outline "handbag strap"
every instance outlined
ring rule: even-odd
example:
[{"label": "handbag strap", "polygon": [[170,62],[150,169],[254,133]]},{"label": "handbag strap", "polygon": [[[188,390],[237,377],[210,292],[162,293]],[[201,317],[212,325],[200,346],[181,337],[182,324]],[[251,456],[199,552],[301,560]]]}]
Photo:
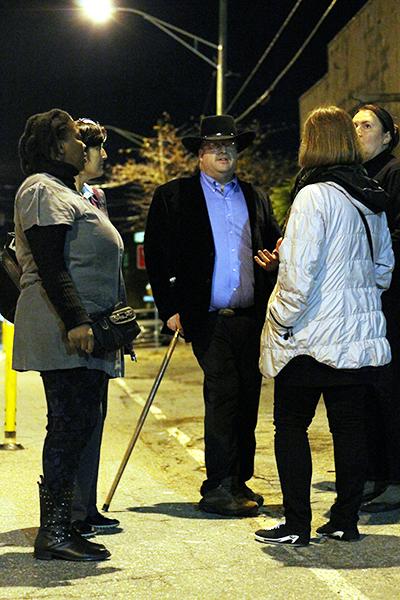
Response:
[{"label": "handbag strap", "polygon": [[364,214],[359,207],[357,207],[352,201],[352,205],[355,207],[359,214],[364,225],[366,233],[371,257],[373,263],[374,261],[374,256],[372,238],[370,229],[366,218]]},{"label": "handbag strap", "polygon": [[343,193],[344,196],[349,200],[352,205],[358,212],[360,216],[363,223],[365,229],[369,247],[371,258],[374,264],[374,255],[372,237],[370,229],[366,218],[363,212],[358,206],[354,204],[350,196],[345,192],[341,189],[334,185],[328,183],[328,185]]},{"label": "handbag strap", "polygon": [[369,227],[368,222],[362,210],[352,203],[355,209],[357,209],[365,228],[365,232],[367,235],[368,244],[372,262],[376,262],[374,260],[374,248],[372,244],[372,238],[371,231]]}]

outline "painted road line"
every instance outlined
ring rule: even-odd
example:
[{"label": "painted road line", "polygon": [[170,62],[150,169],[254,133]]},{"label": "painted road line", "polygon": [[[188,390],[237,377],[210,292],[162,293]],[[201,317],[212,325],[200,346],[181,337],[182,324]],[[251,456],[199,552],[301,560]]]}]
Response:
[{"label": "painted road line", "polygon": [[[354,586],[337,570],[327,568],[319,568],[310,566],[306,563],[312,563],[314,559],[312,556],[309,557],[288,546],[282,545],[282,546],[290,555],[294,550],[296,553],[296,560],[303,563],[305,568],[311,572],[331,590],[339,600],[371,600],[368,596],[364,595],[359,589]],[[327,539],[324,543],[330,543]],[[341,543],[336,541],[332,543]]]},{"label": "painted road line", "polygon": [[[116,378],[114,381],[121,387],[130,398],[143,408],[146,402],[142,396],[136,393],[132,393],[125,381],[121,378]],[[166,420],[167,418],[157,406],[153,403],[149,410],[154,417],[159,420]]]},{"label": "painted road line", "polygon": [[170,436],[174,437],[181,445],[186,447],[188,443],[190,443],[191,439],[189,436],[176,427],[169,427],[171,428],[167,428],[167,432],[168,432]]},{"label": "painted road line", "polygon": [[[191,443],[191,437],[177,427],[168,427],[166,430],[170,436],[174,438],[199,465],[204,466],[205,464],[204,450],[187,446]],[[132,393],[129,387],[122,378],[117,378],[113,381],[118,384],[131,399],[143,408],[146,402],[140,394]],[[153,403],[149,410],[154,417],[158,420],[167,420],[167,416],[162,411],[162,410]]]},{"label": "painted road line", "polygon": [[326,584],[329,589],[341,600],[370,600],[369,597],[364,595],[359,589],[354,586],[342,575],[339,572],[332,569],[314,568],[309,568],[317,578]]}]

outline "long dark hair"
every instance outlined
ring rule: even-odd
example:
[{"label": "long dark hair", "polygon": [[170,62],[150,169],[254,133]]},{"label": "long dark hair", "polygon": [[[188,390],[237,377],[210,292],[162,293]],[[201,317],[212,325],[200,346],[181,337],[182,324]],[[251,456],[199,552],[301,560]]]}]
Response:
[{"label": "long dark hair", "polygon": [[54,161],[59,151],[59,142],[65,138],[68,130],[74,122],[72,118],[66,111],[59,109],[53,109],[46,112],[33,115],[27,119],[24,131],[20,139],[18,148],[21,168],[25,175],[29,175],[46,170],[49,164]]}]

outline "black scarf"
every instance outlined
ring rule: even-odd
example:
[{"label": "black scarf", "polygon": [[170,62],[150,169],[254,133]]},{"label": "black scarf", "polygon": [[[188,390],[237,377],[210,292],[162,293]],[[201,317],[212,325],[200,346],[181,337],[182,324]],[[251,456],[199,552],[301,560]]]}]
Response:
[{"label": "black scarf", "polygon": [[292,202],[300,190],[306,186],[314,183],[329,182],[333,182],[338,184],[342,187],[353,197],[358,200],[376,214],[385,210],[388,203],[388,196],[375,180],[370,179],[362,165],[335,165],[331,166],[326,166],[301,169],[296,179],[292,192]]},{"label": "black scarf", "polygon": [[386,150],[369,160],[364,163],[364,167],[370,177],[374,178],[390,161],[395,159],[394,155],[391,154],[389,150]]},{"label": "black scarf", "polygon": [[43,163],[42,167],[42,171],[50,174],[62,181],[66,186],[76,192],[75,179],[79,172],[77,168],[70,164],[65,162],[49,160]]}]

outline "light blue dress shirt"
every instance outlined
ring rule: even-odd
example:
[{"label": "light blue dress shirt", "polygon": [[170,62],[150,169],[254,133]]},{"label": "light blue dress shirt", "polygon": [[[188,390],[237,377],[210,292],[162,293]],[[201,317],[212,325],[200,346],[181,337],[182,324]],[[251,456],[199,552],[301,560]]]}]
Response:
[{"label": "light blue dress shirt", "polygon": [[235,308],[245,308],[254,305],[254,276],[252,243],[248,212],[245,198],[236,178],[223,186],[201,171],[200,179],[206,202],[212,230],[215,248],[215,260],[212,284],[210,311],[228,307]]}]

